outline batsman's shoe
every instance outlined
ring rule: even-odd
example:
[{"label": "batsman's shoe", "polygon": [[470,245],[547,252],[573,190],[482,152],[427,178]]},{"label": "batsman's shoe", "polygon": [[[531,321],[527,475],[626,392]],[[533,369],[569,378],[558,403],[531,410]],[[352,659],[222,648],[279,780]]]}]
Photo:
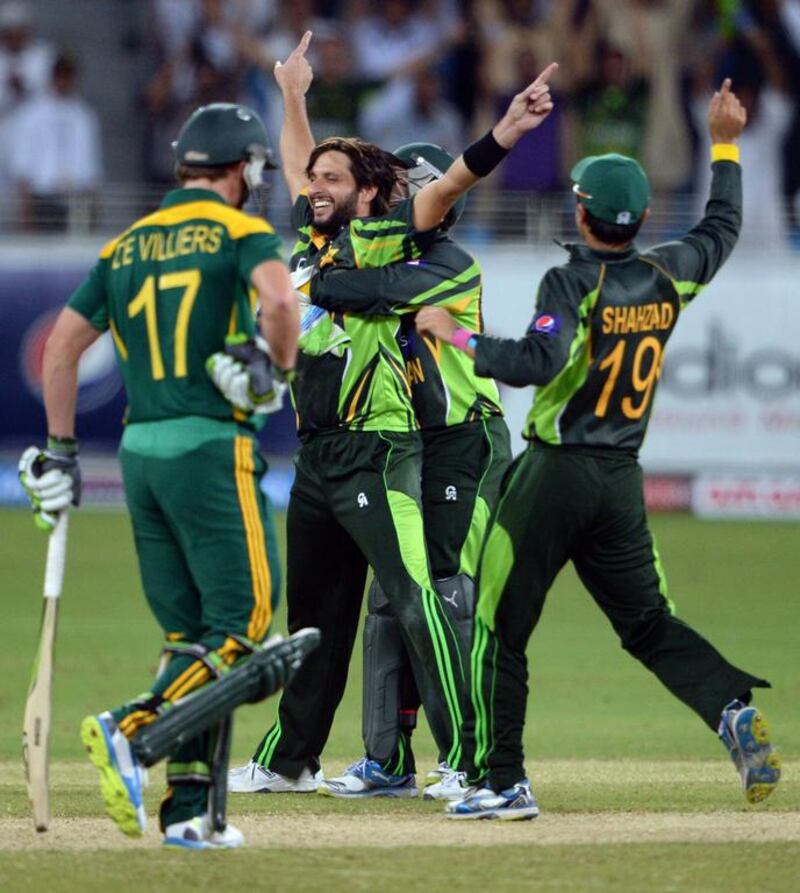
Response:
[{"label": "batsman's shoe", "polygon": [[770,739],[768,726],[764,717],[755,706],[746,706],[738,700],[732,702],[723,709],[718,734],[727,748],[740,775],[745,796],[750,803],[760,802],[770,795],[779,782],[781,771],[780,756],[774,752]]},{"label": "batsman's shoe", "polygon": [[228,777],[228,791],[234,793],[314,793],[323,779],[322,770],[313,773],[307,768],[303,770],[298,778],[294,779],[280,774],[260,765],[252,760],[247,765],[229,770]]},{"label": "batsman's shoe", "polygon": [[147,782],[146,773],[136,760],[129,741],[117,728],[109,712],[94,716],[88,716],[81,723],[80,736],[91,761],[100,773],[100,788],[108,813],[123,833],[132,837],[138,837],[142,835],[146,825],[146,818],[142,797],[142,791]]},{"label": "batsman's shoe", "polygon": [[235,826],[228,824],[224,831],[211,831],[206,815],[195,817],[189,820],[167,825],[162,843],[166,846],[196,850],[240,848],[245,845],[245,839],[242,833]]},{"label": "batsman's shoe", "polygon": [[454,819],[487,819],[518,820],[535,819],[539,814],[539,808],[530,786],[528,779],[524,779],[511,787],[500,792],[496,792],[487,786],[469,788],[462,799],[448,803],[445,808],[446,817]]},{"label": "batsman's shoe", "polygon": [[418,796],[414,775],[393,775],[385,772],[377,761],[364,757],[346,769],[343,775],[321,781],[317,790],[320,795],[347,798],[390,797],[399,798],[409,798]]},{"label": "batsman's shoe", "polygon": [[423,800],[460,800],[465,796],[466,788],[466,777],[464,773],[451,769],[447,762],[442,762],[436,769],[427,773],[425,786],[423,792]]}]

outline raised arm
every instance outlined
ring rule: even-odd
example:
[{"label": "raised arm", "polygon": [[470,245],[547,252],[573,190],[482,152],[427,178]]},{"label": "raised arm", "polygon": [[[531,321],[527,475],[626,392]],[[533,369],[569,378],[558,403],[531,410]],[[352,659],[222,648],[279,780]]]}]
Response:
[{"label": "raised arm", "polygon": [[293,202],[307,185],[306,166],[315,144],[307,114],[305,96],[313,79],[313,72],[305,55],[312,35],[311,31],[306,31],[297,47],[288,56],[285,63],[275,62],[274,75],[282,94],[284,110],[279,146],[283,173]]},{"label": "raised arm", "polygon": [[738,147],[736,143],[746,125],[746,111],[731,90],[731,80],[725,79],[719,91],[714,94],[709,106],[708,123],[711,146],[712,177],[710,194],[702,220],[682,239],[657,246],[644,254],[642,259],[654,261],[666,269],[679,288],[682,306],[692,300],[713,277],[730,255],[737,241],[742,221],[742,189]]},{"label": "raised arm", "polygon": [[470,146],[459,156],[442,177],[427,184],[414,198],[414,224],[417,230],[424,231],[437,227],[459,197],[494,169],[524,134],[538,127],[554,107],[549,91],[549,80],[559,66],[552,62],[531,84],[513,98],[505,114],[488,134]]}]

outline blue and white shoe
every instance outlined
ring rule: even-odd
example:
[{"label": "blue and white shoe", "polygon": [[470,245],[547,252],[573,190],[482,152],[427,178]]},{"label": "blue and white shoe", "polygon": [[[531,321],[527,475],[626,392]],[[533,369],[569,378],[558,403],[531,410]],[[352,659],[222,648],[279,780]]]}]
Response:
[{"label": "blue and white shoe", "polygon": [[781,771],[781,763],[779,755],[773,751],[766,720],[755,706],[746,706],[736,699],[723,709],[718,730],[719,736],[727,748],[740,775],[745,796],[750,803],[760,802],[770,795],[779,782]]},{"label": "blue and white shoe", "polygon": [[445,809],[446,817],[459,820],[472,819],[526,820],[536,818],[539,814],[539,808],[527,778],[498,793],[487,786],[473,787],[467,790],[462,799],[448,803]]},{"label": "blue and white shoe", "polygon": [[387,797],[402,798],[416,797],[418,793],[414,774],[402,775],[393,775],[385,772],[377,761],[372,760],[365,756],[355,763],[349,766],[341,776],[320,781],[317,791],[319,795],[346,798]]},{"label": "blue and white shoe", "polygon": [[141,792],[147,783],[147,774],[135,758],[130,742],[118,729],[110,714],[106,712],[99,715],[85,717],[81,724],[80,736],[92,763],[100,771],[100,788],[108,813],[124,834],[133,837],[142,837],[146,824],[146,816]]},{"label": "blue and white shoe", "polygon": [[224,831],[212,831],[209,825],[207,816],[203,815],[184,821],[167,825],[162,843],[169,847],[182,848],[194,850],[225,849],[239,848],[245,845],[244,835],[235,826],[228,824]]}]

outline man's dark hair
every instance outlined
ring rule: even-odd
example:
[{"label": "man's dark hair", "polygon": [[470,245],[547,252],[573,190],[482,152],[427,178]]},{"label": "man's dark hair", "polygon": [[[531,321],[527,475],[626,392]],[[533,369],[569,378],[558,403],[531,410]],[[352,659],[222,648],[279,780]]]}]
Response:
[{"label": "man's dark hair", "polygon": [[593,216],[584,206],[586,226],[594,237],[605,244],[620,246],[632,241],[638,233],[642,225],[644,217],[632,224],[612,224],[601,220]]},{"label": "man's dark hair", "polygon": [[231,164],[217,165],[208,165],[204,166],[176,163],[174,170],[175,178],[181,186],[188,180],[195,179],[207,179],[211,181],[216,181],[224,178],[230,169],[237,166],[240,162],[229,163]]},{"label": "man's dark hair", "polygon": [[321,142],[311,152],[305,174],[310,177],[312,169],[320,156],[328,152],[337,151],[346,155],[350,162],[350,168],[358,189],[377,186],[377,193],[371,204],[370,213],[373,217],[385,214],[389,209],[389,202],[395,180],[398,167],[404,169],[407,165],[390,153],[373,144],[354,138],[331,137]]}]

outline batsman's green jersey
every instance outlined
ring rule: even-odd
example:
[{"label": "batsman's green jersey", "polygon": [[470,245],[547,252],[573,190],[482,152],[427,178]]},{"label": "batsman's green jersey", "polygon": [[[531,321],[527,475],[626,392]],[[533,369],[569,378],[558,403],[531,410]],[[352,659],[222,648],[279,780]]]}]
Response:
[{"label": "batsman's green jersey", "polygon": [[[333,430],[372,431],[414,431],[417,427],[405,362],[398,340],[400,321],[396,315],[362,317],[343,312],[327,312],[319,307],[312,307],[303,315],[296,383],[292,387],[292,396],[298,419],[298,430],[301,440],[313,432]],[[414,230],[411,201],[403,202],[384,218],[354,218],[339,239],[332,242],[314,230],[312,208],[305,194],[298,198],[293,211],[293,223],[300,236],[292,251],[291,266],[293,270],[306,265],[316,265],[321,269],[340,261],[349,267],[366,268],[419,257],[422,236]]]},{"label": "batsman's green jersey", "polygon": [[281,243],[269,223],[229,207],[216,192],[200,189],[177,189],[167,195],[158,211],[141,219],[102,249],[98,262],[83,285],[72,296],[68,305],[86,318],[99,332],[111,329],[129,403],[127,422],[134,423],[193,415],[231,420],[234,411],[206,374],[205,363],[210,354],[224,349],[225,335],[235,332],[254,333],[253,295],[249,276],[258,263],[281,258]]},{"label": "batsman's green jersey", "polygon": [[[248,649],[248,643],[263,640],[270,625],[277,556],[268,556],[267,538],[270,527],[265,497],[258,483],[267,469],[245,415],[233,409],[211,382],[204,367],[209,354],[223,350],[227,333],[255,331],[250,275],[258,264],[280,258],[280,243],[269,224],[228,206],[216,192],[200,189],[177,189],[166,196],[159,210],[141,219],[102,249],[98,262],[68,304],[99,331],[111,330],[130,405],[119,455],[145,596],[164,633],[170,657],[148,692],[112,711],[120,730],[130,738],[176,701],[232,666]],[[208,734],[182,745],[167,764],[170,791],[162,809],[162,822],[168,824],[202,814],[206,810],[211,758]]]},{"label": "batsman's green jersey", "polygon": [[583,245],[569,245],[569,262],[546,273],[537,296],[536,313],[522,341],[479,337],[474,355],[477,374],[491,376],[515,386],[538,385],[524,436],[555,445],[602,446],[638,452],[646,431],[663,362],[664,349],[682,311],[714,276],[736,243],[741,213],[741,168],[731,160],[714,162],[712,188],[704,219],[682,240],[660,245],[641,254],[634,246],[623,252],[597,252]]},{"label": "batsman's green jersey", "polygon": [[[367,315],[400,314],[403,318],[397,337],[402,353],[417,420],[422,429],[441,428],[503,414],[495,381],[475,375],[473,362],[462,352],[435,338],[418,335],[411,315],[425,305],[445,306],[462,327],[481,333],[484,328],[481,303],[482,279],[479,264],[445,233],[439,232],[432,243],[425,246],[422,256],[376,269],[361,269],[353,276],[344,249],[311,280],[311,302],[333,313],[358,313]],[[332,243],[337,248],[348,240],[350,234],[344,233]]]}]

